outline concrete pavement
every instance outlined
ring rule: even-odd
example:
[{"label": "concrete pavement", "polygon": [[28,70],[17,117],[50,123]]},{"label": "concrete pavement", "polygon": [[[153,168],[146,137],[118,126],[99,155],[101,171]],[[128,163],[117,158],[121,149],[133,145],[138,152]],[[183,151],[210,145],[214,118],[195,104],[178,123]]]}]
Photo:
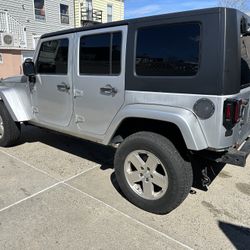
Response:
[{"label": "concrete pavement", "polygon": [[23,133],[20,144],[12,148],[0,148],[0,249],[204,249],[250,249],[250,160],[245,168],[234,167],[229,165],[225,166],[210,187],[208,192],[197,190],[196,195],[189,195],[182,205],[168,215],[161,216],[148,213],[137,208],[128,202],[122,195],[117,184],[112,166],[113,149],[32,127],[25,127]]}]

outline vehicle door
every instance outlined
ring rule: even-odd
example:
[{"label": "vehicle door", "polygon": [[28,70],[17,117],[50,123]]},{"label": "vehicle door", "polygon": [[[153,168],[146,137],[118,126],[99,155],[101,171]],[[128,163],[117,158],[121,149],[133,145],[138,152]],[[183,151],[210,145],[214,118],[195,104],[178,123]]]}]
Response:
[{"label": "vehicle door", "polygon": [[74,104],[75,119],[79,129],[93,135],[103,135],[107,130],[112,120],[120,109],[124,102],[125,86],[125,60],[126,52],[127,26],[117,26],[119,27],[106,28],[102,29],[85,31],[77,33],[77,40],[78,48],[76,53],[77,61],[76,74],[74,74],[75,95]]},{"label": "vehicle door", "polygon": [[68,34],[66,35],[44,39],[39,44],[40,48],[35,56],[36,78],[36,82],[31,90],[32,94],[32,100],[33,110],[36,120],[40,123],[57,126],[65,127],[69,125],[73,110],[73,104],[72,95],[73,91],[72,80],[72,69],[71,65],[72,59],[72,53],[71,53],[73,45],[73,34]]}]

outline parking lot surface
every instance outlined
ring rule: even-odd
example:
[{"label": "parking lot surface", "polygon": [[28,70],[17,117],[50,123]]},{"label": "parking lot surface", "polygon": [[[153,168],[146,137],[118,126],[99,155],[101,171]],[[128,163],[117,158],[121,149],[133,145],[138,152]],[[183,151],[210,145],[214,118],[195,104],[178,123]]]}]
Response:
[{"label": "parking lot surface", "polygon": [[207,192],[197,190],[196,194],[189,195],[182,205],[168,215],[154,215],[141,210],[135,207],[124,198],[120,191],[115,178],[112,162],[114,152],[112,148],[106,147],[48,131],[28,126],[23,128],[23,133],[19,145],[11,148],[0,148],[0,249],[144,249],[250,249],[250,158],[245,168],[226,165],[213,182]]}]

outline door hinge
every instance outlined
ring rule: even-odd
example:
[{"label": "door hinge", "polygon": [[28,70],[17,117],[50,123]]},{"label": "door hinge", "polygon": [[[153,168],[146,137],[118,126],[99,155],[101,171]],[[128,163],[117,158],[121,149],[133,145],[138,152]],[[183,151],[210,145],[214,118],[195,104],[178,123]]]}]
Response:
[{"label": "door hinge", "polygon": [[83,91],[78,89],[74,89],[74,98],[78,97],[82,97],[84,94],[84,92]]},{"label": "door hinge", "polygon": [[84,117],[83,116],[75,115],[75,123],[84,123],[86,121]]},{"label": "door hinge", "polygon": [[32,108],[33,114],[35,114],[39,113],[39,112],[38,108],[33,106]]}]

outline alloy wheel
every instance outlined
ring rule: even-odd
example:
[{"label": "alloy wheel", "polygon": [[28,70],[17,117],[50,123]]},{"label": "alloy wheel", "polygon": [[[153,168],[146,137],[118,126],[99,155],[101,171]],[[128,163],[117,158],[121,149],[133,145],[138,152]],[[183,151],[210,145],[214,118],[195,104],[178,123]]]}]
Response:
[{"label": "alloy wheel", "polygon": [[166,192],[168,188],[168,176],[166,171],[162,163],[158,157],[152,153],[144,150],[137,150],[130,153],[126,158],[124,167],[125,175],[127,181],[132,190],[137,194],[143,198],[149,200],[155,200],[161,198]]}]

